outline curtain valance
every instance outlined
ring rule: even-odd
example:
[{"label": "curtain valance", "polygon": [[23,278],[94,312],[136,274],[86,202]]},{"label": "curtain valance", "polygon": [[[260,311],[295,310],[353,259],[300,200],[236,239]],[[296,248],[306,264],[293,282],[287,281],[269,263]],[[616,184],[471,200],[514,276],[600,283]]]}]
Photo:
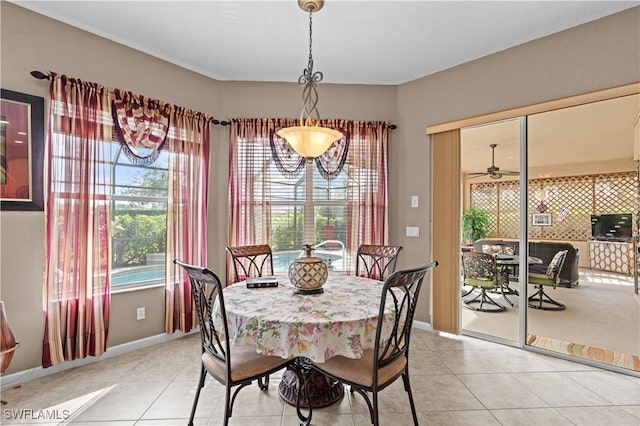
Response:
[{"label": "curtain valance", "polygon": [[[296,177],[303,172],[307,159],[295,152],[284,139],[277,136],[277,131],[283,128],[299,125],[299,120],[291,118],[237,118],[231,120],[231,124],[235,129],[235,133],[240,139],[259,140],[268,141],[274,163],[280,172],[287,177]],[[354,137],[364,138],[367,131],[388,132],[389,122],[370,121],[372,122],[331,119],[322,119],[319,124],[324,127],[332,128],[342,132],[344,136],[332,144],[323,155],[314,159],[319,172],[324,179],[331,180],[340,174],[347,160],[350,143]]]},{"label": "curtain valance", "polygon": [[[114,134],[128,158],[134,165],[144,166],[153,164],[164,147],[167,138],[184,139],[185,130],[176,124],[176,117],[198,122],[218,122],[211,115],[120,89],[110,89],[99,84],[49,72],[49,77],[52,81],[59,80],[63,91],[84,90],[90,98],[104,93],[106,105],[90,103],[91,113],[81,118],[86,121],[100,127],[105,136]],[[52,108],[63,119],[53,124],[56,131],[67,134],[73,131],[73,123],[77,122],[81,114],[80,109],[67,107],[53,98]]]},{"label": "curtain valance", "polygon": [[136,95],[130,92],[126,92],[116,89],[114,93],[114,99],[112,103],[112,112],[118,138],[124,152],[132,163],[136,165],[152,165],[159,155],[163,147],[169,130],[171,105],[157,100],[146,99],[141,95]]}]

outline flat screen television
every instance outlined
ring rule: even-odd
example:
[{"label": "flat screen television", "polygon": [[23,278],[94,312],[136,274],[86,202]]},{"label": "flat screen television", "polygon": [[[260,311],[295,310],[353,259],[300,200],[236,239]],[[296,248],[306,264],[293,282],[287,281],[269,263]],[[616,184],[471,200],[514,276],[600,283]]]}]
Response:
[{"label": "flat screen television", "polygon": [[591,215],[591,224],[592,238],[596,240],[605,241],[612,241],[623,242],[630,241],[632,237],[632,214],[604,214],[602,215]]}]

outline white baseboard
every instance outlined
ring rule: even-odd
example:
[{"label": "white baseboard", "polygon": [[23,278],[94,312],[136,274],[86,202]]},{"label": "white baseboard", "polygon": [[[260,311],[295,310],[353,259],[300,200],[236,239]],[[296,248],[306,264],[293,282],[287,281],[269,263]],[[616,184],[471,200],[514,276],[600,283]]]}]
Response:
[{"label": "white baseboard", "polygon": [[413,327],[417,328],[418,329],[429,331],[432,331],[433,329],[432,324],[424,322],[414,320],[413,323]]},{"label": "white baseboard", "polygon": [[14,386],[28,381],[43,377],[73,368],[106,359],[157,344],[173,340],[194,333],[199,333],[199,328],[187,333],[183,333],[179,331],[172,334],[165,333],[156,335],[108,348],[101,356],[91,356],[81,359],[77,359],[46,368],[40,367],[36,367],[29,369],[6,375],[0,376],[0,387],[2,388]]}]

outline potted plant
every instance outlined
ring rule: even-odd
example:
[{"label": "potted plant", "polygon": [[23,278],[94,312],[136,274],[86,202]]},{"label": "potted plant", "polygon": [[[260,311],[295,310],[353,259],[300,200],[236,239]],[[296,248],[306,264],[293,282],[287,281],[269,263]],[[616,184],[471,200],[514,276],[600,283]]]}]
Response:
[{"label": "potted plant", "polygon": [[488,236],[490,227],[490,218],[488,213],[484,210],[475,207],[471,207],[464,211],[462,218],[462,226],[463,238],[466,242],[471,243]]}]

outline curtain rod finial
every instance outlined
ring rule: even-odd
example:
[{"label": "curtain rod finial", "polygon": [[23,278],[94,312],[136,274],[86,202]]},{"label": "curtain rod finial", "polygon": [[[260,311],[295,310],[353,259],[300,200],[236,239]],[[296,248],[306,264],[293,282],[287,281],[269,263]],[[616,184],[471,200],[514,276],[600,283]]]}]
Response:
[{"label": "curtain rod finial", "polygon": [[41,72],[42,71],[31,71],[30,73],[34,78],[42,80],[49,80],[50,78],[50,76]]}]

